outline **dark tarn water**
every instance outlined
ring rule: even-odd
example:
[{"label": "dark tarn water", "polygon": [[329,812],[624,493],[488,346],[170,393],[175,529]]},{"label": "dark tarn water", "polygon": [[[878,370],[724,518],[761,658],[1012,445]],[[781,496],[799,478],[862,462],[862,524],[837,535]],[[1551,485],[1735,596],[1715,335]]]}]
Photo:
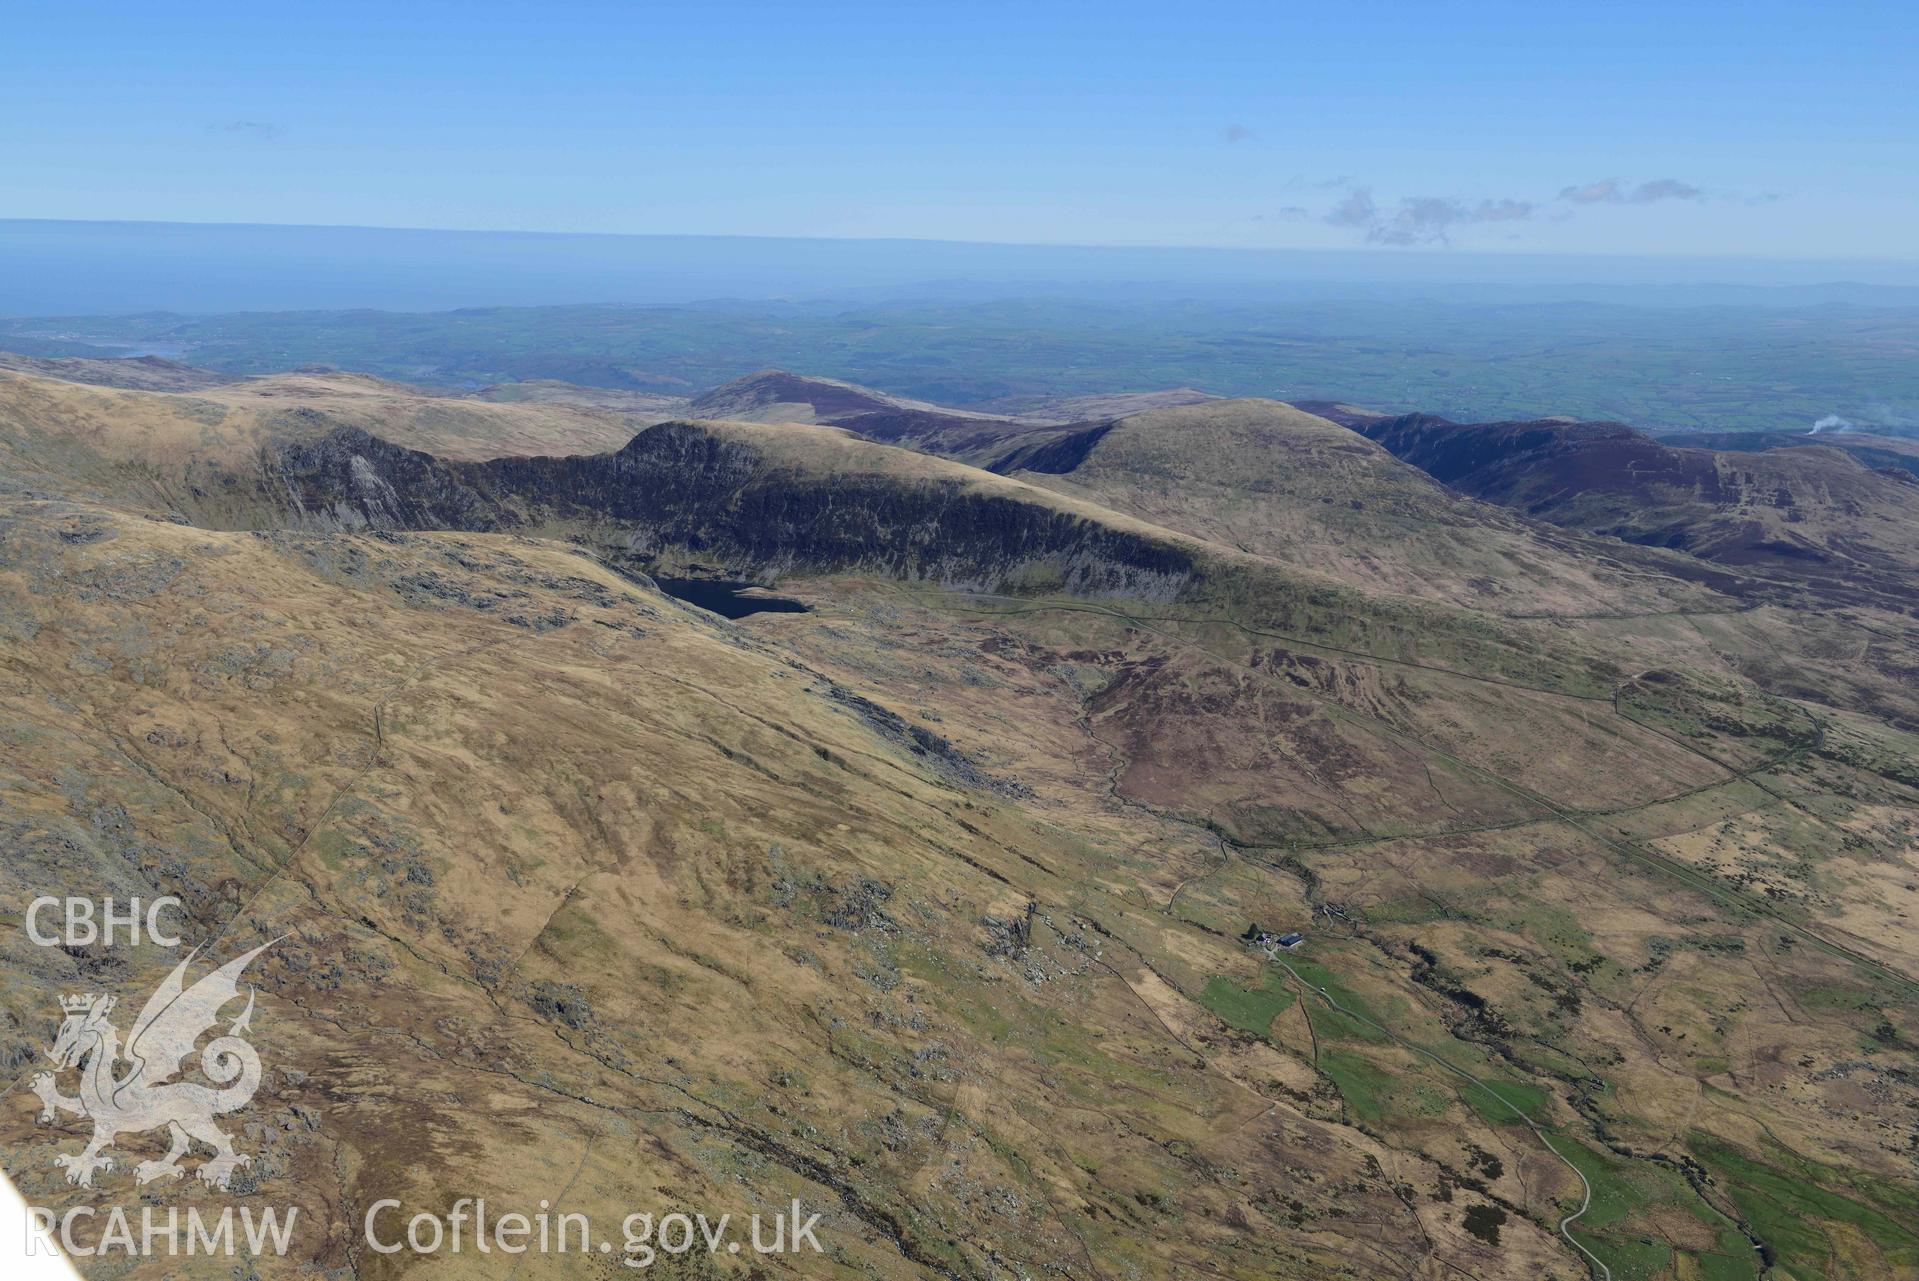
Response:
[{"label": "dark tarn water", "polygon": [[740,581],[655,577],[655,581],[662,590],[676,598],[730,619],[737,619],[764,612],[784,613],[807,612],[807,607],[798,600],[762,594],[756,584]]}]

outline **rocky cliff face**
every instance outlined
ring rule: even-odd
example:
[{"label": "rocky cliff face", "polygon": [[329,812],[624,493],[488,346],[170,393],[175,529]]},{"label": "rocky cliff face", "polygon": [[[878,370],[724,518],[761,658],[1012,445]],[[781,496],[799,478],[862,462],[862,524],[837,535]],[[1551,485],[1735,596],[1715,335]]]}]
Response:
[{"label": "rocky cliff face", "polygon": [[562,530],[636,566],[690,561],[737,576],[762,577],[791,572],[874,572],[888,576],[986,588],[1015,584],[1166,600],[1194,571],[1193,553],[1176,541],[1105,524],[1034,495],[985,491],[941,475],[853,474],[806,478],[772,464],[761,451],[691,423],[669,423],[646,429],[616,453],[564,458],[505,458],[477,464],[451,464],[350,428],[269,449],[263,460],[264,498],[306,529],[480,530]]},{"label": "rocky cliff face", "polygon": [[261,448],[262,497],[298,527],[327,531],[440,529],[482,531],[500,528],[504,522],[492,505],[464,481],[459,468],[420,451],[405,449],[357,428],[339,428],[318,439],[275,442]]}]

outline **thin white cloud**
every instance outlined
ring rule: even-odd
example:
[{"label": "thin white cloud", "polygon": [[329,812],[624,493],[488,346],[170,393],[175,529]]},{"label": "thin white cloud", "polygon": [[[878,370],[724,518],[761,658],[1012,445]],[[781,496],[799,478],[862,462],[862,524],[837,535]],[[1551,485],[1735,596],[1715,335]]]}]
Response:
[{"label": "thin white cloud", "polygon": [[1355,187],[1347,192],[1346,196],[1325,215],[1325,221],[1334,226],[1354,228],[1365,228],[1375,223],[1378,217],[1378,210],[1372,198],[1370,187]]},{"label": "thin white cloud", "polygon": [[1433,196],[1404,197],[1392,208],[1380,208],[1368,187],[1354,187],[1322,217],[1329,225],[1363,231],[1369,243],[1402,246],[1448,243],[1454,228],[1466,225],[1515,222],[1530,219],[1538,209],[1534,203],[1510,198],[1487,198],[1473,201]]},{"label": "thin white cloud", "polygon": [[275,123],[243,119],[208,125],[208,131],[237,136],[249,137],[259,141],[274,141],[285,132],[284,127]]},{"label": "thin white cloud", "polygon": [[1706,193],[1696,185],[1674,178],[1653,179],[1634,185],[1616,177],[1562,188],[1559,198],[1570,203],[1583,205],[1600,204],[1649,204],[1668,200],[1697,201],[1705,198]]},{"label": "thin white cloud", "polygon": [[[1295,176],[1284,188],[1340,189],[1344,195],[1317,217],[1322,223],[1359,232],[1367,243],[1395,246],[1445,245],[1459,229],[1490,224],[1515,224],[1537,219],[1561,223],[1576,216],[1580,207],[1602,205],[1650,205],[1668,202],[1699,202],[1722,199],[1760,205],[1780,198],[1775,192],[1743,197],[1733,193],[1713,193],[1692,183],[1672,177],[1633,182],[1613,177],[1562,188],[1554,201],[1546,202],[1508,197],[1405,196],[1388,203],[1375,198],[1373,187],[1345,177],[1317,183]],[[1286,206],[1281,216],[1299,216],[1301,206]],[[1504,239],[1519,239],[1517,231],[1507,230]]]}]

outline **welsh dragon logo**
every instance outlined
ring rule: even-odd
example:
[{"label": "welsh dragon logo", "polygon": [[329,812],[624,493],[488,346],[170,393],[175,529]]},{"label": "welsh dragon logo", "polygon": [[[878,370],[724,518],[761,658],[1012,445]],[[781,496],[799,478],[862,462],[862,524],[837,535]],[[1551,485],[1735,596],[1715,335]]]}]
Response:
[{"label": "welsh dragon logo", "polygon": [[238,977],[255,957],[273,945],[272,941],[235,959],[187,987],[184,978],[197,949],[175,968],[147,1000],[124,1043],[109,1017],[116,1003],[112,996],[79,995],[60,998],[65,1017],[49,1055],[61,1071],[80,1070],[78,1097],[60,1095],[55,1073],[39,1072],[29,1085],[44,1105],[37,1119],[45,1124],[61,1113],[77,1114],[93,1122],[93,1137],[81,1153],[56,1155],[69,1184],[90,1188],[95,1172],[111,1170],[115,1162],[103,1154],[119,1135],[166,1127],[172,1143],[163,1159],[138,1162],[134,1172],[140,1185],[184,1175],[179,1163],[196,1140],[216,1153],[196,1169],[200,1180],[225,1191],[235,1170],[250,1163],[212,1119],[245,1107],[263,1079],[259,1055],[241,1034],[249,1029],[255,996],[249,988],[245,1010],[201,1052],[200,1065],[212,1086],[174,1079],[201,1036],[216,1026],[222,1008],[239,996]]}]

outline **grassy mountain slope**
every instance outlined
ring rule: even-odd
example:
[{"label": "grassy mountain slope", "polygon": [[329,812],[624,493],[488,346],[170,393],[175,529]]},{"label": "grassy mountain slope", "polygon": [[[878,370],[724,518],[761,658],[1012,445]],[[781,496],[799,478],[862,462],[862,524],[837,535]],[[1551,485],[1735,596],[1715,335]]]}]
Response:
[{"label": "grassy mountain slope", "polygon": [[[842,381],[809,377],[771,369],[741,377],[692,399],[688,407],[693,415],[704,418],[775,423],[822,423],[843,427],[875,441],[972,460],[1003,451],[1008,440],[1025,439],[1037,429],[1059,426],[1063,422],[959,410],[887,394]],[[1041,437],[1048,440],[1059,433],[1041,431]]]},{"label": "grassy mountain slope", "polygon": [[[1907,885],[1919,800],[1914,748],[1808,656],[1800,697],[1769,694],[1740,671],[1815,625],[1778,603],[1585,619],[1541,588],[1542,620],[1451,607],[1210,541],[1154,482],[1151,435],[1099,461],[1100,495],[1071,495],[813,425],[666,422],[604,453],[513,455],[464,436],[464,459],[423,452],[430,409],[321,382],[311,406],[290,386],[280,410],[0,379],[0,758],[10,902],[42,886],[184,896],[194,941],[223,956],[286,933],[262,964],[256,1039],[273,1071],[248,1115],[249,1198],[304,1207],[295,1253],[261,1273],[471,1274],[357,1248],[358,1217],[375,1195],[426,1208],[481,1194],[497,1207],[557,1196],[608,1224],[632,1209],[822,1208],[828,1256],[762,1264],[803,1276],[1588,1277],[1590,1249],[1619,1277],[1890,1276],[1919,1269],[1910,1117],[1919,1065],[1919,906]],[[1423,521],[1461,505],[1317,422],[1225,405],[1229,432],[1298,432],[1314,485],[1279,442],[1266,520],[1306,530],[1323,485],[1374,486]],[[145,991],[175,958],[31,948],[12,935],[0,1005],[6,1054],[25,1071],[68,990]],[[660,595],[642,571],[684,567],[775,581],[813,609],[728,623]],[[0,1158],[36,1204],[130,1198],[125,1168],[88,1193],[60,1182],[30,1096],[16,1088],[0,1126]],[[1307,948],[1269,960],[1238,941],[1248,923],[1308,932]],[[546,406],[487,405],[509,432],[535,432]],[[513,1276],[576,1275],[581,1259],[521,1259]],[[1256,510],[1223,484],[1200,512]]]},{"label": "grassy mountain slope", "polygon": [[1707,560],[1750,569],[1845,601],[1909,601],[1913,576],[1919,573],[1919,481],[1904,471],[1876,471],[1841,450],[1816,447],[1749,453],[1672,448],[1622,425],[1557,421],[1460,425],[1421,415],[1372,420],[1361,430],[1400,457],[1459,490],[1561,525],[1639,543],[1680,549]]},{"label": "grassy mountain slope", "polygon": [[1244,551],[1369,587],[1500,612],[1534,614],[1623,613],[1712,606],[1715,596],[1674,576],[1684,565],[1608,554],[1453,492],[1355,432],[1277,402],[1244,399],[1149,411],[1088,434],[1083,454],[1053,461],[1035,451],[1015,475]]},{"label": "grassy mountain slope", "polygon": [[495,385],[471,394],[474,398],[494,402],[544,402],[607,410],[623,414],[641,424],[687,416],[688,398],[637,391],[587,386],[560,381],[535,379]]},{"label": "grassy mountain slope", "polygon": [[563,405],[495,403],[430,395],[410,387],[338,372],[274,375],[177,393],[96,386],[0,371],[0,447],[9,448],[21,473],[78,459],[83,450],[97,463],[121,461],[175,473],[197,464],[233,465],[264,442],[313,438],[344,426],[376,430],[393,439],[455,459],[485,458],[515,453],[569,453],[617,447],[633,435],[635,424],[618,414]]},{"label": "grassy mountain slope", "polygon": [[188,391],[217,386],[234,381],[233,377],[155,357],[104,359],[68,357],[37,357],[0,350],[0,370],[94,385],[156,391]]},{"label": "grassy mountain slope", "polygon": [[1658,437],[1663,443],[1677,447],[1746,452],[1763,452],[1782,448],[1827,447],[1841,450],[1858,458],[1868,466],[1876,469],[1895,468],[1919,474],[1919,439],[1859,431],[1846,430],[1818,433],[1738,432],[1666,433]]}]

